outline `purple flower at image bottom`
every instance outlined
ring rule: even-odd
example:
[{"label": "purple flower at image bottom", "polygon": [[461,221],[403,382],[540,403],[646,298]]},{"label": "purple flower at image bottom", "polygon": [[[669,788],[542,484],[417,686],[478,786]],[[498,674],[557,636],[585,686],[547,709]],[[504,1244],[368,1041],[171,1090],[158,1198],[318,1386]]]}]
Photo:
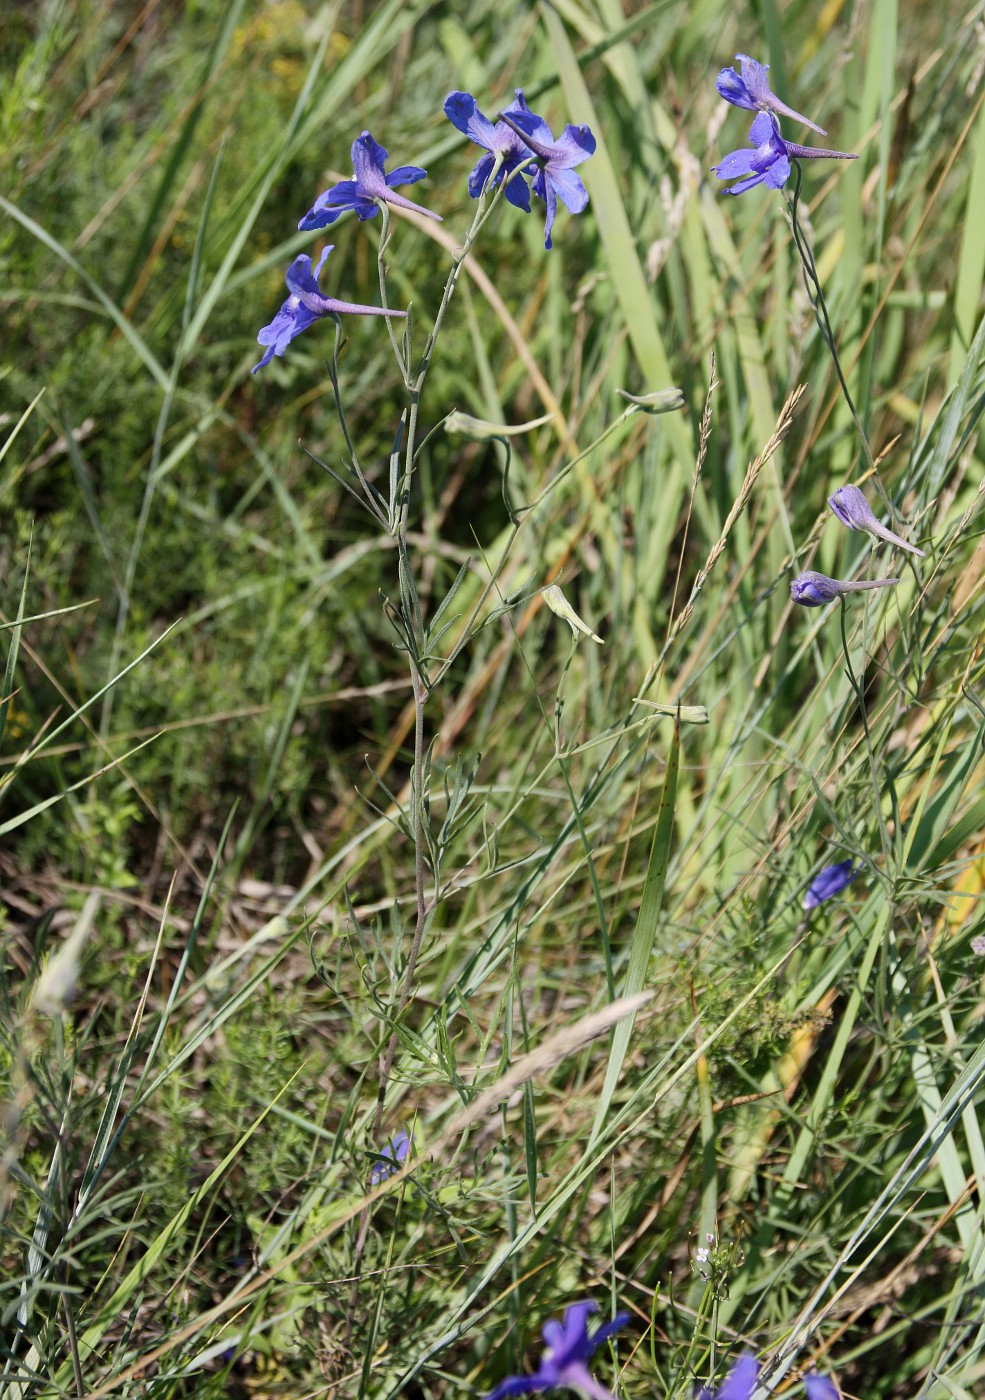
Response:
[{"label": "purple flower at image bottom", "polygon": [[776,190],[786,184],[791,172],[791,158],[806,159],[828,158],[846,160],[856,159],[855,154],[803,146],[783,139],[775,118],[768,112],[760,112],[752,123],[749,135],[750,147],[738,149],[725,156],[711,171],[720,179],[737,181],[722,193],[738,195],[762,183]]},{"label": "purple flower at image bottom", "polygon": [[[455,127],[488,153],[479,158],[469,177],[468,188],[470,196],[475,199],[479,197],[494,171],[493,187],[506,179],[506,200],[526,213],[530,211],[530,191],[523,174],[514,174],[518,167],[531,158],[531,151],[514,129],[505,120],[499,119],[494,126],[479,109],[475,98],[468,92],[456,91],[448,95],[443,106],[444,113]],[[515,102],[505,109],[503,116],[514,118],[530,113],[521,88],[515,89]],[[497,158],[501,163],[496,170]]]},{"label": "purple flower at image bottom", "polygon": [[589,1337],[587,1320],[599,1310],[593,1301],[588,1301],[568,1306],[562,1322],[553,1319],[544,1324],[542,1331],[545,1348],[537,1371],[531,1375],[507,1377],[489,1395],[486,1400],[498,1400],[549,1389],[572,1389],[593,1400],[613,1400],[611,1393],[594,1378],[588,1369],[588,1363],[598,1348],[629,1321],[629,1313],[621,1312],[611,1321],[600,1326]]},{"label": "purple flower at image bottom", "polygon": [[302,231],[318,230],[332,224],[347,210],[352,210],[361,221],[375,217],[382,201],[394,207],[413,211],[440,222],[440,216],[394,192],[394,186],[413,183],[426,177],[426,170],[416,166],[401,166],[386,175],[385,166],[388,152],[377,143],[367,130],[350,147],[355,179],[340,182],[320,195],[311,210],[299,221],[298,228]]},{"label": "purple flower at image bottom", "polygon": [[327,245],[313,270],[310,257],[306,254],[299,255],[288,270],[285,279],[291,295],[284,302],[271,323],[261,329],[257,338],[259,344],[268,347],[262,359],[252,369],[253,374],[269,363],[275,355],[283,355],[289,343],[298,335],[322,317],[346,314],[359,314],[390,317],[405,317],[406,312],[347,302],[322,295],[319,289],[318,281],[322,268],[334,245]]},{"label": "purple flower at image bottom", "polygon": [[573,172],[573,167],[587,160],[596,150],[596,139],[587,125],[568,125],[556,141],[548,125],[542,118],[528,110],[513,114],[508,111],[502,114],[502,118],[520,138],[523,143],[539,160],[532,181],[532,192],[546,203],[545,234],[545,249],[552,249],[552,231],[559,199],[572,214],[579,214],[587,207],[589,197],[581,178]]},{"label": "purple flower at image bottom", "polygon": [[808,1400],[840,1400],[840,1393],[834,1382],[828,1377],[812,1373],[804,1377],[804,1385]]},{"label": "purple flower at image bottom", "polygon": [[400,1130],[384,1145],[379,1154],[379,1160],[374,1164],[370,1177],[370,1187],[376,1187],[391,1176],[406,1160],[412,1144],[412,1138],[405,1130]]},{"label": "purple flower at image bottom", "polygon": [[826,866],[812,880],[803,898],[803,910],[808,911],[838,894],[850,884],[860,872],[861,867],[856,867],[852,858],[844,861]]},{"label": "purple flower at image bottom", "polygon": [[867,532],[895,546],[920,557],[926,557],[924,551],[909,543],[897,534],[880,523],[872,511],[864,494],[858,486],[847,484],[837,489],[828,499],[829,507],[841,523],[851,530]]},{"label": "purple flower at image bottom", "polygon": [[722,69],[716,81],[717,91],[730,104],[749,110],[762,112],[769,111],[798,121],[825,136],[826,131],[806,117],[786,105],[772,93],[767,76],[769,65],[764,65],[744,54],[736,54],[742,69],[741,76],[731,67]]},{"label": "purple flower at image bottom", "polygon": [[[749,1400],[758,1384],[759,1364],[751,1354],[745,1353],[734,1362],[718,1389],[713,1392],[703,1387],[697,1393],[695,1400]],[[838,1389],[830,1379],[812,1373],[804,1379],[804,1386],[809,1400],[840,1400]]]},{"label": "purple flower at image bottom", "polygon": [[900,581],[896,578],[855,581],[844,581],[835,579],[812,570],[808,570],[796,577],[791,584],[791,597],[793,602],[806,607],[818,607],[834,601],[841,596],[848,593],[867,591],[895,585]]}]

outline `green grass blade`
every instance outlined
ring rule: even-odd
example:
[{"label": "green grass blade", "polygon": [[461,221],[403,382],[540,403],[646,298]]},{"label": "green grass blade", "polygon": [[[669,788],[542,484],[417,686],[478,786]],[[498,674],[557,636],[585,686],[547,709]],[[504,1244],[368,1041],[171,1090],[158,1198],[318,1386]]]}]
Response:
[{"label": "green grass blade", "polygon": [[[29,543],[17,613],[10,630],[11,634],[4,671],[2,690],[0,694],[0,743],[2,743],[14,689],[14,681],[26,606],[26,597],[30,570],[32,542]],[[0,786],[0,797],[4,787]]]},{"label": "green grass blade", "polygon": [[[674,815],[680,760],[680,726],[675,718],[674,728],[643,888],[638,919],[631,944],[628,966],[620,995],[630,996],[643,991],[659,924],[674,831]],[[607,1117],[629,1046],[635,1018],[629,1015],[615,1027],[604,1081],[591,1133],[590,1145],[596,1141]]]}]

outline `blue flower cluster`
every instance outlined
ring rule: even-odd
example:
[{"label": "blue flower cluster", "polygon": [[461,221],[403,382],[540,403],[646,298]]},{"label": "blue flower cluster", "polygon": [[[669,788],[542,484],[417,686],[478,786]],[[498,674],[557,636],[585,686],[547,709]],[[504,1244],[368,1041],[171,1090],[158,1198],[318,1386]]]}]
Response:
[{"label": "blue flower cluster", "polygon": [[[568,1306],[562,1321],[549,1320],[542,1329],[545,1348],[537,1371],[527,1375],[506,1377],[485,1399],[497,1400],[554,1389],[569,1389],[592,1400],[613,1400],[612,1394],[589,1372],[588,1364],[597,1349],[629,1321],[629,1314],[621,1311],[609,1322],[597,1327],[590,1336],[588,1329],[589,1320],[599,1309],[592,1300]],[[751,1354],[744,1354],[735,1361],[716,1392],[701,1388],[694,1400],[750,1400],[759,1378],[759,1364]],[[808,1400],[839,1400],[839,1390],[829,1378],[812,1374],[803,1379]]]},{"label": "blue flower cluster", "polygon": [[[443,110],[450,123],[483,151],[468,177],[468,194],[475,200],[501,187],[507,203],[529,214],[532,196],[543,203],[545,247],[550,250],[559,202],[573,214],[583,213],[590,199],[576,168],[594,153],[597,141],[588,126],[569,124],[556,139],[546,121],[530,109],[519,87],[512,103],[490,120],[469,92],[454,91],[445,99]],[[741,73],[729,66],[718,73],[717,90],[729,104],[754,113],[747,146],[726,154],[713,170],[720,179],[733,182],[725,192],[736,196],[762,184],[777,190],[789,181],[793,159],[856,159],[852,153],[807,147],[787,140],[781,133],[779,117],[799,122],[824,136],[824,129],[783,103],[770,89],[767,67],[740,53]],[[544,1351],[536,1372],[504,1379],[487,1398],[495,1400],[558,1388],[573,1390],[594,1400],[613,1400],[588,1367],[597,1350],[630,1321],[625,1311],[589,1331],[597,1305],[589,1300],[568,1306],[562,1321],[550,1320],[543,1326]],[[348,210],[361,221],[372,219],[383,206],[440,221],[440,216],[396,191],[427,178],[424,168],[407,164],[386,172],[388,152],[365,130],[350,147],[354,175],[322,192],[297,226],[303,232],[328,228]],[[293,339],[320,318],[354,313],[399,319],[407,312],[342,301],[322,294],[318,281],[332,245],[327,246],[314,268],[307,254],[297,257],[285,276],[290,294],[272,321],[257,336],[266,352],[254,371],[284,352]],[[828,499],[834,515],[848,529],[865,532],[921,558],[924,552],[878,521],[860,488],[846,483]],[[844,582],[809,569],[791,582],[791,599],[804,607],[820,607],[847,594],[896,585],[896,577]],[[696,1400],[750,1400],[759,1383],[760,1364],[749,1354],[737,1357],[716,1392],[701,1390]],[[842,892],[862,871],[850,858],[824,867],[812,880],[802,900],[807,912]],[[402,1129],[376,1153],[369,1186],[380,1186],[408,1160],[413,1139]],[[808,1400],[838,1400],[838,1388],[826,1377],[811,1375],[803,1380]]]},{"label": "blue flower cluster", "polygon": [[736,150],[725,156],[712,170],[721,180],[736,180],[724,193],[738,195],[762,183],[775,190],[786,184],[791,172],[791,158],[805,159],[828,158],[849,160],[857,158],[854,154],[804,146],[785,140],[781,134],[778,115],[783,115],[805,124],[821,134],[826,134],[823,129],[779,100],[771,91],[767,77],[768,65],[761,65],[747,55],[738,54],[742,69],[741,76],[731,67],[721,70],[716,83],[719,94],[732,105],[757,113],[749,132],[750,147]]},{"label": "blue flower cluster", "polygon": [[[568,125],[556,140],[545,120],[529,109],[521,89],[516,89],[514,102],[501,113],[495,125],[483,115],[471,93],[456,91],[447,96],[443,111],[455,127],[487,152],[475,165],[467,185],[473,199],[506,180],[505,198],[515,207],[530,213],[530,191],[546,205],[545,247],[551,250],[553,229],[559,200],[574,215],[588,207],[588,192],[573,168],[595,153],[596,139],[587,125]],[[299,231],[317,231],[331,225],[348,210],[361,221],[373,218],[382,205],[410,212],[441,222],[441,216],[395,192],[396,187],[415,183],[427,177],[425,169],[415,165],[400,166],[386,174],[387,152],[366,129],[351,146],[353,179],[340,181],[322,193],[299,222]],[[332,245],[328,246],[313,271],[309,256],[298,257],[285,276],[290,294],[271,323],[260,330],[257,341],[268,349],[252,372],[266,366],[275,355],[282,355],[291,341],[321,317],[365,313],[389,318],[406,317],[406,312],[346,302],[321,294],[317,279]]]},{"label": "blue flower cluster", "polygon": [[588,204],[588,194],[579,176],[573,173],[573,167],[587,160],[596,150],[595,136],[586,125],[568,125],[556,141],[544,119],[529,111],[522,89],[515,89],[515,102],[503,111],[494,126],[479,110],[475,98],[467,92],[452,92],[444,102],[444,112],[455,127],[488,153],[477,161],[469,180],[469,194],[474,198],[506,178],[506,199],[527,213],[530,209],[530,196],[523,174],[532,173],[531,192],[546,204],[545,248],[552,249],[551,235],[559,199],[574,215],[582,212]]},{"label": "blue flower cluster", "polygon": [[[736,181],[724,193],[739,195],[761,184],[777,189],[785,185],[791,173],[791,159],[856,159],[852,153],[807,147],[786,140],[781,134],[778,116],[788,117],[826,136],[823,128],[785,104],[772,92],[768,79],[768,66],[740,53],[741,74],[731,67],[722,69],[715,83],[720,96],[734,106],[756,113],[749,132],[750,147],[731,152],[712,170],[720,179]],[[878,521],[860,488],[849,484],[837,489],[827,502],[837,519],[848,529],[867,532],[913,555],[924,557],[924,552]],[[900,580],[894,577],[854,581],[835,579],[814,570],[804,571],[791,581],[791,600],[804,607],[821,607],[848,594],[895,586]],[[825,866],[811,882],[802,900],[805,913],[840,893],[858,876],[860,870],[851,859]],[[824,1393],[807,1385],[810,1400],[819,1400]],[[722,1389],[723,1400],[734,1400],[733,1394]]]}]

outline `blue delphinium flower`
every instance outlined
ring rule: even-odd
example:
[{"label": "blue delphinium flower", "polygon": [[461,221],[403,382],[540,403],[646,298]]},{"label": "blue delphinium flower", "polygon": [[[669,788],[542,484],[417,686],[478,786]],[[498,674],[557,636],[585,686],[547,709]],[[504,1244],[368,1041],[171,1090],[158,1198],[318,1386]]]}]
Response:
[{"label": "blue delphinium flower", "polygon": [[747,1353],[742,1355],[734,1362],[718,1390],[713,1393],[703,1387],[696,1396],[696,1400],[749,1400],[758,1378],[759,1366],[754,1356]]},{"label": "blue delphinium flower", "polygon": [[810,569],[797,577],[791,582],[791,597],[794,602],[807,607],[818,607],[833,601],[843,594],[871,590],[895,585],[900,581],[896,578],[854,581],[843,581],[832,578]]},{"label": "blue delphinium flower", "polygon": [[391,1176],[406,1160],[412,1144],[412,1138],[406,1131],[400,1130],[383,1147],[379,1155],[379,1160],[374,1164],[370,1177],[370,1187],[376,1187]]},{"label": "blue delphinium flower", "polygon": [[897,534],[881,524],[875,516],[860,488],[854,485],[846,484],[835,491],[828,499],[829,507],[840,522],[850,529],[867,532],[906,551],[921,557],[926,557],[924,551],[909,543]]},{"label": "blue delphinium flower", "polygon": [[340,182],[320,195],[312,208],[300,221],[298,227],[302,231],[316,230],[330,225],[349,209],[353,210],[361,221],[374,218],[382,201],[396,207],[415,211],[437,221],[442,221],[440,216],[394,192],[394,186],[414,183],[426,177],[426,170],[416,166],[401,166],[386,175],[384,168],[389,153],[376,142],[367,130],[350,147],[355,179]]},{"label": "blue delphinium flower", "polygon": [[[747,1353],[740,1356],[733,1364],[718,1390],[714,1394],[703,1387],[697,1394],[696,1400],[749,1400],[758,1382],[759,1366],[755,1358]],[[809,1400],[840,1400],[838,1389],[829,1378],[812,1374],[803,1379]]]},{"label": "blue delphinium flower", "polygon": [[532,1375],[507,1377],[486,1399],[496,1400],[554,1388],[573,1389],[595,1400],[613,1400],[611,1393],[589,1373],[587,1364],[600,1345],[629,1321],[629,1313],[621,1312],[611,1321],[602,1325],[589,1337],[587,1328],[589,1317],[599,1309],[593,1301],[587,1301],[567,1307],[562,1323],[552,1319],[543,1326],[542,1333],[546,1348],[537,1371]]},{"label": "blue delphinium flower", "polygon": [[783,139],[775,118],[768,112],[760,112],[752,123],[749,134],[750,148],[743,148],[729,153],[711,170],[720,179],[738,181],[723,193],[738,195],[764,182],[770,188],[778,189],[786,183],[791,173],[791,157],[802,159],[830,158],[848,160],[857,158],[855,154],[803,146]]},{"label": "blue delphinium flower", "polygon": [[830,1378],[811,1373],[804,1378],[804,1385],[809,1400],[840,1400],[840,1393],[834,1382]]},{"label": "blue delphinium flower", "polygon": [[538,159],[538,167],[533,175],[532,192],[546,203],[545,248],[552,249],[551,232],[555,218],[558,198],[573,215],[582,212],[588,204],[589,197],[581,179],[571,168],[587,160],[596,150],[596,139],[588,126],[568,124],[559,138],[555,141],[547,122],[528,110],[514,115],[507,111],[501,117],[520,137],[522,141]]},{"label": "blue delphinium flower", "polygon": [[[530,192],[523,174],[513,174],[519,165],[530,159],[531,151],[513,128],[500,118],[494,126],[479,109],[476,100],[470,93],[455,90],[446,99],[442,110],[455,127],[488,153],[479,158],[469,177],[468,188],[471,198],[478,198],[494,171],[492,188],[506,178],[506,198],[516,207],[528,213],[530,209]],[[516,117],[529,112],[522,89],[515,89],[515,102],[505,109],[504,115]]]},{"label": "blue delphinium flower", "polygon": [[268,347],[261,361],[253,367],[253,373],[269,363],[275,355],[282,355],[291,341],[321,317],[342,314],[361,314],[391,317],[405,317],[406,312],[374,306],[350,303],[325,296],[319,291],[318,280],[323,264],[335,245],[327,245],[316,267],[312,269],[310,256],[303,254],[298,256],[286,273],[286,283],[291,293],[270,324],[261,329],[257,338],[260,344]]},{"label": "blue delphinium flower", "polygon": [[727,102],[745,109],[759,112],[768,111],[795,119],[824,136],[828,133],[805,116],[795,111],[777,98],[771,91],[767,75],[769,65],[763,65],[744,54],[736,54],[742,66],[741,76],[731,67],[722,69],[716,81],[716,86],[719,93]]},{"label": "blue delphinium flower", "polygon": [[811,882],[803,898],[803,910],[808,911],[838,894],[850,884],[860,873],[861,867],[856,867],[852,858],[841,862],[829,865],[820,871]]}]

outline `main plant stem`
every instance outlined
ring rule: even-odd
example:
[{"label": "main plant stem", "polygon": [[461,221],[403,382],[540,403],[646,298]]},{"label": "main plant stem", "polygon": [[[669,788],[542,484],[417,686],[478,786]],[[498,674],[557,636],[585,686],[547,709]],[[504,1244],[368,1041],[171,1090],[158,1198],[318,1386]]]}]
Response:
[{"label": "main plant stem", "polygon": [[[400,608],[407,644],[415,715],[413,767],[411,785],[411,837],[414,850],[416,911],[413,937],[395,1009],[392,1032],[380,1060],[379,1081],[373,1127],[373,1142],[380,1144],[386,1093],[399,1045],[398,1025],[414,995],[416,967],[437,895],[437,869],[435,873],[435,895],[429,905],[427,894],[427,843],[425,837],[425,708],[430,688],[425,670],[428,660],[417,591],[411,570],[407,546],[411,483],[414,472],[421,395],[430,366],[432,353],[465,261],[477,235],[503,190],[500,186],[488,202],[484,191],[463,245],[450,270],[435,320],[414,379],[409,378],[409,365],[387,320],[392,346],[410,397],[407,438],[393,533],[397,543]],[[350,1338],[359,1290],[361,1265],[367,1241],[371,1215],[369,1205],[362,1212],[354,1251],[353,1284],[346,1316],[346,1343]],[[389,241],[389,211],[384,203],[381,207],[383,223],[378,260],[382,304],[386,306],[385,252]]]}]

